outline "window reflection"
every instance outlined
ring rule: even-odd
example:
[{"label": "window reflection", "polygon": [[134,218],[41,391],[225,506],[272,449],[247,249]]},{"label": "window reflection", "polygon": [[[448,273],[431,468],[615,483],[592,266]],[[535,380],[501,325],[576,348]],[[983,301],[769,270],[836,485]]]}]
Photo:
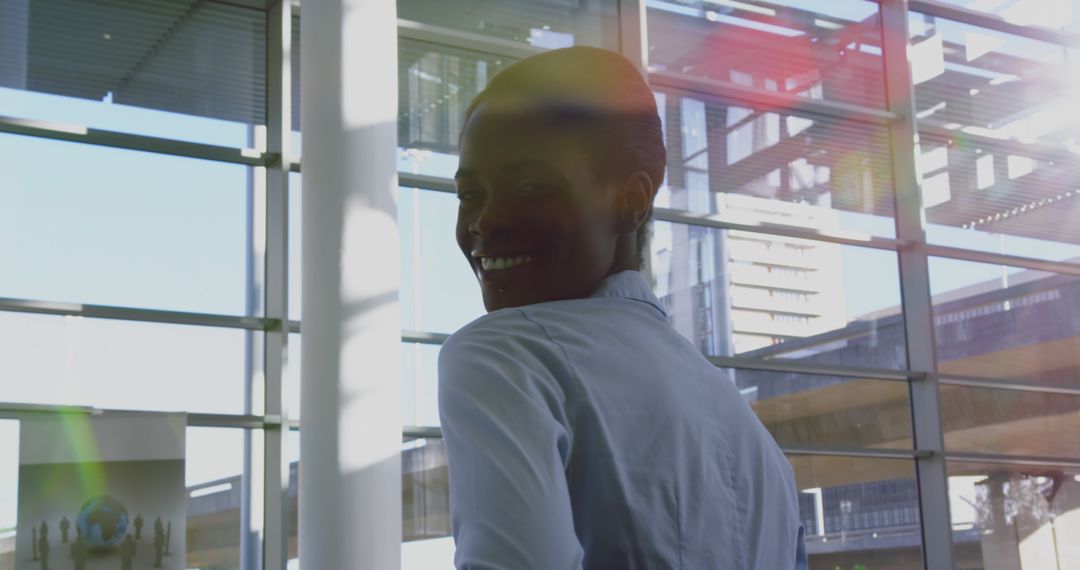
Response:
[{"label": "window reflection", "polygon": [[817,363],[840,363],[876,368],[906,368],[896,255],[892,252],[779,236],[656,222],[651,247],[654,288],[675,328],[708,355],[798,359]]},{"label": "window reflection", "polygon": [[930,258],[930,276],[939,372],[947,374],[1023,380],[1047,386],[1076,386],[1080,377],[1080,358],[1077,350],[1080,329],[1080,278],[1012,267],[938,258]]},{"label": "window reflection", "polygon": [[981,1],[961,0],[938,0],[943,3],[957,5],[972,10],[1000,17],[1010,23],[1025,26],[1035,26],[1052,29],[1061,29],[1075,32],[1080,30],[1080,3],[1075,0],[999,0]]},{"label": "window reflection", "polygon": [[[194,568],[212,567],[229,568],[240,568],[244,538],[241,512],[245,505],[254,473],[245,472],[245,452],[261,444],[261,432],[222,428],[187,428],[187,458],[186,456],[188,502],[187,507],[187,567]],[[256,553],[262,546],[257,542],[248,546]],[[255,529],[262,528],[262,521],[251,521]],[[258,534],[252,533],[250,540],[258,541]]]},{"label": "window reflection", "polygon": [[806,533],[806,542],[811,568],[922,568],[921,535],[919,524],[918,495],[913,462],[906,460],[855,458],[808,455],[789,455],[799,492],[800,513]]},{"label": "window reflection", "polygon": [[614,0],[603,0],[588,2],[534,2],[527,0],[456,0],[452,2],[437,0],[400,0],[398,4],[398,16],[403,19],[458,30],[541,49],[551,49],[576,45],[590,45],[594,46],[615,45],[619,38],[609,36],[614,32],[605,25],[617,15]]},{"label": "window reflection", "polygon": [[948,468],[953,541],[957,567],[1023,570],[1070,568],[1080,561],[1076,538],[1080,532],[1080,469],[1072,468],[950,462]]},{"label": "window reflection", "polygon": [[[1080,161],[1074,152],[1080,132],[1080,116],[1075,112],[1073,101],[1077,85],[1075,49],[912,12],[908,20],[920,137],[919,163],[930,242],[994,252],[1056,260],[1080,259],[1080,237],[1069,222],[1080,212],[1080,194],[1073,183],[1080,168]],[[1022,6],[1025,14],[1040,13],[1059,3],[1007,2],[999,6],[1009,13]]]},{"label": "window reflection", "polygon": [[815,232],[834,232],[845,230],[885,237],[895,236],[893,219],[894,206],[886,129],[837,120],[733,105],[710,98],[683,96],[659,91],[656,97],[663,121],[669,162],[664,186],[656,198],[657,206],[717,215],[732,222],[752,225],[767,224],[787,226]]},{"label": "window reflection", "polygon": [[839,376],[790,373],[745,369],[723,368],[726,379],[734,383],[760,420],[781,446],[840,446],[912,449],[910,412],[907,383],[902,381],[881,381]]},{"label": "window reflection", "polygon": [[1071,458],[1080,460],[1080,438],[1058,436],[1080,433],[1080,396],[942,385],[940,392],[940,404],[946,451]]},{"label": "window reflection", "polygon": [[53,122],[68,122],[95,128],[237,147],[251,146],[250,129],[265,124],[266,54],[266,13],[256,6],[222,2],[122,2],[55,0],[22,0],[0,4],[0,36],[3,40],[0,60],[0,114]]},{"label": "window reflection", "polygon": [[884,106],[883,74],[879,17],[876,3],[863,1],[829,2],[789,2],[670,0],[652,0],[647,3],[650,50],[649,69],[693,75],[759,89],[814,99],[834,100],[875,107]]}]

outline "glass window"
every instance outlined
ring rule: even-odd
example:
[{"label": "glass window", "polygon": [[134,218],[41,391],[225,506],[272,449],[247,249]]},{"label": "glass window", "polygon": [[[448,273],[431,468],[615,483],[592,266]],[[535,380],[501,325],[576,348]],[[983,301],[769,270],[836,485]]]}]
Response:
[{"label": "glass window", "polygon": [[[454,540],[450,538],[449,493],[446,460],[446,451],[441,438],[423,438],[405,437],[402,444],[402,570],[422,570],[441,569],[454,570]],[[295,521],[298,468],[299,434],[294,432],[291,438],[293,444],[292,477],[289,481],[293,526],[289,527],[289,555],[288,568],[294,570],[299,568]]]},{"label": "glass window", "polygon": [[666,179],[656,198],[655,206],[713,214],[744,224],[774,224],[827,233],[850,232],[887,237],[895,236],[894,205],[888,143],[885,129],[864,124],[733,105],[701,97],[680,96],[663,92],[656,94],[664,125],[668,155]]},{"label": "glass window", "polygon": [[[246,209],[254,190],[251,167],[21,136],[0,134],[0,154],[14,158],[0,172],[0,252],[0,297],[6,297],[238,315],[249,313],[246,269],[254,250],[247,244]],[[258,302],[249,308],[260,310]]]},{"label": "glass window", "polygon": [[[245,437],[252,437],[255,446],[262,432],[222,428],[187,428],[186,433],[186,485],[188,493],[187,507],[186,568],[239,568],[241,532],[241,497],[249,476],[244,471]],[[19,453],[18,421],[3,419],[0,423],[0,485],[0,568],[14,568],[15,525]],[[252,521],[256,528],[261,528],[261,521]]]},{"label": "glass window", "polygon": [[618,30],[615,25],[616,9],[615,0],[602,0],[590,2],[575,2],[560,0],[537,2],[526,0],[457,0],[450,2],[435,0],[402,0],[397,3],[399,18],[445,28],[467,32],[542,49],[550,49],[580,45],[610,47],[618,44]]},{"label": "glass window", "polygon": [[450,529],[447,469],[445,448],[441,439],[422,439],[407,439],[402,447],[403,537],[405,542],[450,536]]},{"label": "glass window", "polygon": [[289,173],[288,221],[287,235],[288,241],[288,280],[287,284],[288,294],[288,319],[300,320],[302,312],[301,307],[302,291],[301,287],[302,281],[302,241],[301,236],[302,224],[302,176],[298,173]]},{"label": "glass window", "polygon": [[[244,533],[241,510],[244,503],[245,486],[250,485],[252,474],[244,471],[244,458],[246,453],[262,445],[262,431],[222,428],[188,428],[186,460],[188,497],[187,512],[187,568],[240,568],[241,556],[241,543]],[[253,531],[248,534],[254,542],[253,551],[258,553],[262,548],[259,538],[262,521],[252,519]]]},{"label": "glass window", "polygon": [[265,45],[266,13],[260,9],[222,2],[192,3],[176,1],[115,3],[101,0],[75,1],[24,0],[4,3],[0,10],[0,107],[5,115],[51,122],[73,123],[96,128],[236,147],[253,146],[253,127],[265,124]]},{"label": "glass window", "polygon": [[298,514],[299,486],[298,476],[299,472],[300,435],[299,430],[289,430],[287,434],[287,460],[289,464],[288,511],[289,509],[288,528],[287,570],[295,570],[299,569],[298,534],[299,523]]},{"label": "glass window", "polygon": [[438,354],[441,347],[437,345],[416,343],[402,343],[402,424],[409,426],[441,426],[438,407]]},{"label": "glass window", "polygon": [[907,382],[868,380],[850,377],[788,373],[744,369],[722,368],[727,378],[735,384],[761,421],[781,446],[845,446],[908,449],[912,446]]},{"label": "glass window", "polygon": [[1012,24],[1080,32],[1080,3],[1075,0],[985,0],[981,1],[963,0],[936,0],[941,3],[956,5],[968,9],[999,17]]},{"label": "glass window", "polygon": [[958,568],[991,568],[1003,570],[1021,570],[1037,568],[1067,568],[1078,560],[1076,537],[1080,534],[1080,468],[1035,467],[1016,465],[948,462],[948,475],[954,556]]},{"label": "glass window", "polygon": [[0,422],[0,569],[9,570],[13,569],[17,516],[18,481],[19,463],[19,424],[17,420],[3,419]]},{"label": "glass window", "polygon": [[814,99],[838,101],[872,107],[883,107],[885,103],[880,24],[877,3],[855,0],[836,2],[793,0],[766,2],[755,0],[658,0],[648,2],[649,69],[699,76],[731,84]]},{"label": "glass window", "polygon": [[[920,132],[918,155],[928,239],[931,243],[1054,260],[1080,260],[1080,236],[1069,223],[1080,211],[1080,193],[1073,184],[1080,161],[1074,152],[1080,130],[1080,116],[1073,112],[1077,58],[1074,49],[912,12],[909,19],[912,61]],[[1025,1],[991,3],[1011,14],[1017,10],[1027,15],[1053,12],[1066,3],[1044,2],[1037,9]],[[1031,143],[1044,143],[1042,150]]]},{"label": "glass window", "polygon": [[[399,85],[398,121],[399,171],[451,178],[457,167],[456,149],[465,111],[472,100],[494,75],[517,60],[508,56],[485,53],[415,40],[402,37],[398,42]],[[293,64],[292,68],[293,94],[293,131],[300,131],[300,99],[299,20],[294,20]],[[300,132],[294,132],[290,153],[299,161],[302,154]]]},{"label": "glass window", "polygon": [[930,284],[933,301],[936,349],[939,372],[946,374],[1025,380],[1048,386],[1077,386],[1080,381],[1080,359],[1076,342],[1080,335],[1080,278],[1012,267],[940,258],[930,258]]},{"label": "glass window", "polygon": [[748,232],[655,222],[651,244],[651,266],[655,281],[654,290],[664,305],[674,327],[708,355],[796,359],[808,362],[854,365],[877,368],[906,368],[906,359],[896,254],[887,251]]},{"label": "glass window", "polygon": [[1080,192],[1074,183],[1080,159],[1069,152],[1063,151],[1052,156],[1040,155],[1017,144],[965,137],[963,133],[923,131],[920,136],[919,161],[928,243],[1058,261],[1080,262],[1080,235],[1072,222],[1080,213]]},{"label": "glass window", "polygon": [[282,373],[282,380],[284,384],[287,401],[286,406],[288,419],[300,419],[301,393],[301,349],[302,335],[293,333],[288,335],[286,358]]},{"label": "glass window", "polygon": [[485,313],[478,283],[469,264],[458,247],[454,233],[457,215],[458,201],[455,193],[399,188],[397,203],[399,232],[401,243],[401,287],[400,291],[402,328],[407,330],[450,333]]},{"label": "glass window", "polygon": [[945,444],[947,451],[1062,457],[1080,459],[1080,438],[1060,435],[1080,433],[1080,396],[1017,391],[1013,390],[975,388],[944,385],[940,389],[940,405]]},{"label": "glass window", "polygon": [[261,343],[262,333],[233,329],[87,318],[0,312],[0,376],[3,380],[3,402],[84,406],[104,408],[236,414],[261,412],[262,402],[255,401],[250,411],[244,410],[246,342]]},{"label": "glass window", "polygon": [[291,26],[292,34],[290,49],[291,93],[291,128],[293,139],[290,144],[293,155],[293,161],[299,161],[301,146],[298,139],[301,128],[301,73],[301,24],[299,15],[294,8]]},{"label": "glass window", "polygon": [[920,124],[956,131],[959,139],[968,134],[996,139],[1076,145],[1078,115],[1073,110],[1073,95],[1076,84],[1076,54],[1071,48],[913,12],[909,15],[910,55]]},{"label": "glass window", "polygon": [[806,532],[806,546],[812,568],[892,568],[923,569],[917,483],[912,460],[904,460],[802,455],[789,455],[799,492],[800,513]]},{"label": "glass window", "polygon": [[[456,151],[466,109],[473,99],[497,72],[515,62],[513,58],[465,50],[402,38],[398,43],[399,88],[398,145],[403,149],[398,168],[403,171],[449,177],[456,168]],[[453,166],[447,170],[444,163],[452,159]]]}]

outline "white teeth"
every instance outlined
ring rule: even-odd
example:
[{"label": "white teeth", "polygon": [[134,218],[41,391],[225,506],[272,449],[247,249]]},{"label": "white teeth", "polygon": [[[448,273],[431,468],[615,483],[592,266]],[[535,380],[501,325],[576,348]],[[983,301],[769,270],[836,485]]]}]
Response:
[{"label": "white teeth", "polygon": [[482,268],[487,271],[501,270],[505,269],[533,261],[535,258],[532,256],[494,257],[481,257],[480,259]]}]

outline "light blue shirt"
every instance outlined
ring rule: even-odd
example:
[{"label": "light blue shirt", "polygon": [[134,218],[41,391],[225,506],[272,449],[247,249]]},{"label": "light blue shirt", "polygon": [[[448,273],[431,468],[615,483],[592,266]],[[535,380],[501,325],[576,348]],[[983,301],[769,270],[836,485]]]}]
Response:
[{"label": "light blue shirt", "polygon": [[497,310],[475,320],[448,338],[439,356],[439,403],[449,470],[451,524],[456,545],[455,563],[458,569],[555,570],[586,568],[789,570],[807,568],[794,479],[789,463],[731,381],[670,326],[663,308],[638,271],[624,271],[606,278],[591,297]]}]

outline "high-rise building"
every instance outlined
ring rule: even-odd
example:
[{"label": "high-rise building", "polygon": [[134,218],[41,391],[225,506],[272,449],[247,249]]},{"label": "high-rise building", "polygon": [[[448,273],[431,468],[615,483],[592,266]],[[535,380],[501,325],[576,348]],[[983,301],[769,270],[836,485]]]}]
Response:
[{"label": "high-rise building", "polygon": [[[808,337],[838,328],[845,323],[840,245],[797,238],[735,230],[724,231],[685,225],[658,224],[654,236],[654,273],[658,288],[672,323],[682,334],[694,340],[704,354],[728,356],[777,344],[790,339]],[[809,204],[789,203],[738,194],[717,194],[714,200],[725,219],[744,224],[768,223],[819,231],[836,230],[836,212]]]}]

